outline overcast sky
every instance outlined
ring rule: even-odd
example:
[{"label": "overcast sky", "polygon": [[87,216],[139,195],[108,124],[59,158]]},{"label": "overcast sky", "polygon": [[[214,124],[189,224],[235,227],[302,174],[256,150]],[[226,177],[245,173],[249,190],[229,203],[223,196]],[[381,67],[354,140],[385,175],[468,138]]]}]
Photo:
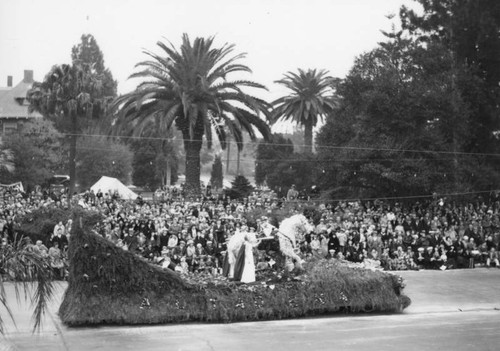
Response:
[{"label": "overcast sky", "polygon": [[273,82],[281,77],[285,72],[299,68],[318,68],[328,70],[332,76],[341,77],[345,76],[357,55],[372,49],[384,38],[379,30],[390,30],[393,22],[398,23],[397,16],[390,21],[386,16],[390,14],[397,15],[402,4],[416,7],[412,0],[262,0],[255,1],[223,0],[39,0],[0,0],[0,87],[6,86],[8,74],[14,76],[14,85],[22,79],[24,69],[33,69],[35,80],[42,80],[53,64],[70,63],[71,47],[78,43],[83,32],[93,34],[104,54],[105,63],[117,80],[119,93],[131,91],[137,83],[126,78],[134,71],[134,64],[146,58],[142,49],[156,50],[156,42],[165,38],[178,47],[182,33],[188,33],[190,37],[215,35],[217,43],[235,43],[237,52],[247,52],[247,57],[242,62],[253,70],[252,80],[265,84],[270,89],[269,100],[280,95],[280,89]]}]

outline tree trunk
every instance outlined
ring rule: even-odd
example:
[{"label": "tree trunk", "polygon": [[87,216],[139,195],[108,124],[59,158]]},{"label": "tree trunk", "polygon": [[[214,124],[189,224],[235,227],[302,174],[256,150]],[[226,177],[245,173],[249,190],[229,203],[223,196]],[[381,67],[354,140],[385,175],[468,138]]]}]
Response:
[{"label": "tree trunk", "polygon": [[189,140],[184,135],[184,143],[186,155],[185,169],[186,177],[186,181],[185,188],[187,196],[198,196],[200,193],[200,154],[202,145],[201,136],[199,139]]},{"label": "tree trunk", "polygon": [[239,176],[240,174],[240,151],[238,148],[237,155],[237,170],[236,175]]},{"label": "tree trunk", "polygon": [[172,162],[168,160],[167,159],[166,180],[166,186],[169,187],[171,186],[171,176],[172,172],[171,170],[172,166]]},{"label": "tree trunk", "polygon": [[304,126],[304,153],[312,153],[312,149],[313,131],[312,120],[313,119],[309,118],[305,121]]},{"label": "tree trunk", "polygon": [[68,206],[70,205],[70,201],[73,194],[75,190],[76,174],[76,145],[77,139],[76,132],[73,132],[73,133],[70,137],[69,163],[69,174],[70,178],[68,194],[67,198]]},{"label": "tree trunk", "polygon": [[229,171],[230,151],[230,140],[228,135],[227,140],[227,153],[226,170],[226,175],[227,175]]}]

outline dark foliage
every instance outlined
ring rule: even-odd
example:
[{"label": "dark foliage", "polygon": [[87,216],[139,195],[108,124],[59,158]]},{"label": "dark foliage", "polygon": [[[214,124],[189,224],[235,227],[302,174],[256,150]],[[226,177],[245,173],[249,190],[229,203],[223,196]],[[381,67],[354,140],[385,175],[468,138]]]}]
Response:
[{"label": "dark foliage", "polygon": [[232,199],[237,199],[244,198],[250,195],[253,190],[253,188],[247,178],[241,175],[237,175],[231,183],[232,185],[231,189],[226,190],[226,195],[230,197]]},{"label": "dark foliage", "polygon": [[[83,34],[81,37],[81,42],[77,45],[73,46],[71,56],[73,62],[80,61],[92,65],[97,73],[103,76],[102,82],[103,88],[103,94],[106,96],[115,97],[117,89],[117,81],[114,80],[111,71],[105,67],[103,54],[94,37],[90,34]],[[95,113],[99,113],[99,111],[94,111]]]},{"label": "dark foliage", "polygon": [[222,189],[223,187],[223,173],[221,156],[219,155],[220,156],[216,156],[212,167],[211,177],[210,182],[213,189]]},{"label": "dark foliage", "polygon": [[72,210],[55,207],[45,207],[35,210],[19,219],[20,225],[17,231],[21,237],[29,237],[34,244],[38,240],[40,240],[48,247],[50,246],[49,241],[54,229],[54,226],[61,220],[65,225],[68,220],[72,218],[75,213],[80,215],[84,223],[94,224],[102,220],[102,215],[96,212],[86,211],[76,206]]},{"label": "dark foliage", "polygon": [[[335,115],[328,119],[317,137],[319,164],[325,172],[318,179],[318,185],[339,198],[414,196],[436,192],[445,193],[483,191],[496,187],[500,170],[496,158],[483,155],[469,155],[468,153],[488,153],[498,149],[500,143],[493,135],[495,125],[491,124],[487,126],[480,121],[480,111],[476,105],[486,103],[487,87],[482,79],[478,79],[475,69],[457,61],[455,57],[441,41],[431,41],[423,45],[415,38],[405,38],[402,33],[386,33],[387,40],[372,51],[357,58],[353,67],[343,82],[338,85],[337,93],[343,98]],[[478,139],[490,141],[488,147],[477,143]],[[487,129],[490,136],[483,135]]]}]

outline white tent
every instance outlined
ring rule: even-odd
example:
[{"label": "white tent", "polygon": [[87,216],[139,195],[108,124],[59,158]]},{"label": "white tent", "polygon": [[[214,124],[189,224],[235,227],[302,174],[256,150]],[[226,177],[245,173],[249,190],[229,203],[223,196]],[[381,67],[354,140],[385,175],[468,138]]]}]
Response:
[{"label": "white tent", "polygon": [[100,189],[103,194],[109,192],[114,193],[116,190],[122,199],[134,200],[139,196],[131,190],[122,183],[117,179],[112,177],[102,176],[91,188],[96,194]]}]

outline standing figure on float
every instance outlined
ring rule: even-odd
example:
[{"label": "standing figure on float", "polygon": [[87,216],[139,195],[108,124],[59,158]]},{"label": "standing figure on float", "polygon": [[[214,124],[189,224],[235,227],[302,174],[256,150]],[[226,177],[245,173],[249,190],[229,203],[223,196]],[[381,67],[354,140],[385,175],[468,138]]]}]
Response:
[{"label": "standing figure on float", "polygon": [[224,264],[224,275],[230,279],[234,279],[234,275],[236,262],[239,252],[245,240],[246,233],[245,226],[240,227],[242,228],[237,229],[234,233],[229,239],[227,243],[227,249],[226,256]]},{"label": "standing figure on float", "polygon": [[251,227],[250,229],[246,226],[242,226],[242,229],[245,233],[244,240],[241,246],[236,260],[234,272],[234,277],[233,277],[235,281],[240,281],[244,283],[251,283],[256,281],[255,270],[255,264],[253,250],[261,242],[256,237],[255,231]]}]

